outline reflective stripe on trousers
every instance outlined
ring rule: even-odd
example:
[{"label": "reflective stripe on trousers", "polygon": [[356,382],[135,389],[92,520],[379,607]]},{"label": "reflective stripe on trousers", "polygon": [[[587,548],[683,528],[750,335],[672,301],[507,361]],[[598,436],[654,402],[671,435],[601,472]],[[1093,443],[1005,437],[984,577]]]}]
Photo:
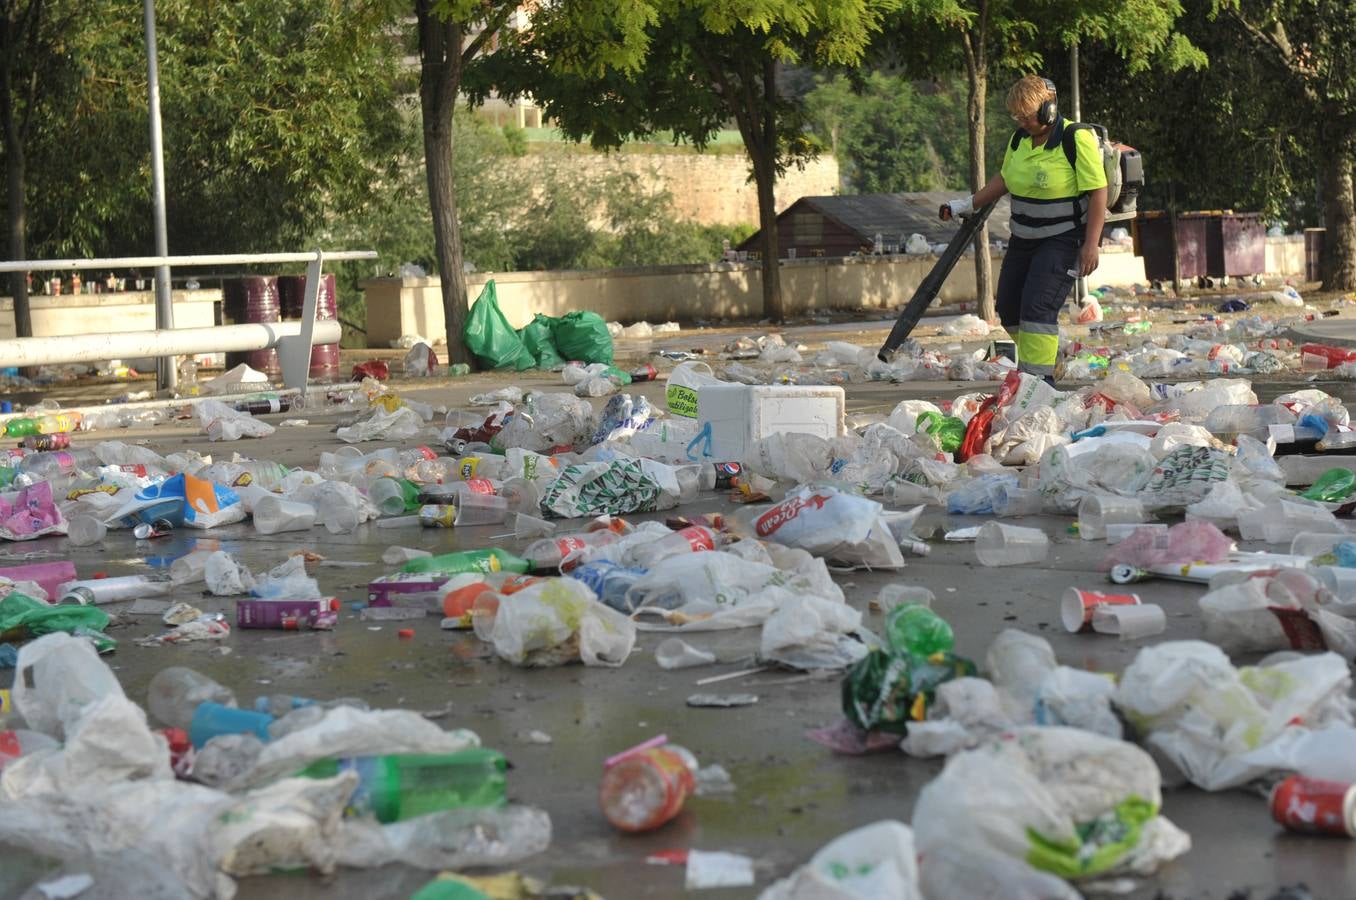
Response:
[{"label": "reflective stripe on trousers", "polygon": [[1058,315],[1075,281],[1066,273],[1078,264],[1080,241],[1078,233],[1070,232],[1041,240],[1028,240],[1014,237],[1005,255],[999,277],[996,306],[1002,325],[1016,338],[1019,369],[1041,376],[1052,376],[1058,356],[1059,338]]}]

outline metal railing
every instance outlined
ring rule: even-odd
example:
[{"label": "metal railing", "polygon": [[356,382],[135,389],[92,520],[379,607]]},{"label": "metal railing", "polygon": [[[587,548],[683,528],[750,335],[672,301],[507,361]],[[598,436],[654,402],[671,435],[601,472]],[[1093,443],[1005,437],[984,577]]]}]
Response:
[{"label": "metal railing", "polygon": [[[129,357],[170,357],[205,352],[277,349],[284,385],[304,390],[307,383],[313,343],[338,343],[342,330],[338,320],[315,321],[323,262],[377,258],[375,251],[341,251],[329,253],[317,250],[307,253],[232,254],[215,255],[124,257],[118,258],[0,261],[0,273],[37,271],[214,266],[232,264],[308,263],[301,321],[241,324],[208,328],[166,329],[112,334],[87,334],[0,339],[0,366],[28,366]],[[164,391],[175,387],[177,373],[174,365],[162,366],[158,387]]]}]

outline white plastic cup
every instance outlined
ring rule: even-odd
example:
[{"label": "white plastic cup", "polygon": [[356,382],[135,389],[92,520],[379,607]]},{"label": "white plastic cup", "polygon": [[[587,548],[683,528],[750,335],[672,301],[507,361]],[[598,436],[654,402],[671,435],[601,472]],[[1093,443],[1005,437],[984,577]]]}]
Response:
[{"label": "white plastic cup", "polygon": [[1356,534],[1348,533],[1331,533],[1301,532],[1294,537],[1291,544],[1290,554],[1295,556],[1312,557],[1331,552],[1338,544],[1348,541],[1356,541]]},{"label": "white plastic cup", "polygon": [[1009,517],[1039,514],[1043,509],[1044,497],[1038,490],[1024,488],[1015,488],[1001,485],[996,488],[993,499],[994,514],[1001,517]]},{"label": "white plastic cup", "polygon": [[1068,632],[1073,633],[1089,630],[1093,627],[1094,616],[1099,608],[1106,606],[1137,606],[1141,604],[1140,596],[1130,593],[1111,593],[1070,587],[1062,595],[1060,605],[1060,614],[1062,623]]},{"label": "white plastic cup", "polygon": [[1095,608],[1092,620],[1092,628],[1099,633],[1119,636],[1121,640],[1133,640],[1160,634],[1166,630],[1166,617],[1164,611],[1160,606],[1152,604],[1140,604],[1138,605],[1102,605]]},{"label": "white plastic cup", "polygon": [[1081,537],[1086,540],[1103,539],[1106,535],[1106,526],[1114,524],[1132,524],[1143,523],[1146,518],[1142,503],[1137,499],[1106,495],[1093,495],[1084,498],[1079,506],[1079,527]]},{"label": "white plastic cup", "polygon": [[882,613],[888,613],[896,607],[907,604],[914,604],[930,608],[934,605],[936,598],[932,591],[922,586],[897,583],[892,583],[884,586],[877,595],[876,602]]},{"label": "white plastic cup", "polygon": [[504,481],[499,490],[499,494],[507,500],[509,510],[518,513],[526,512],[533,513],[539,511],[540,491],[534,482],[528,479],[520,477],[514,477]]},{"label": "white plastic cup", "polygon": [[1045,533],[1039,529],[1020,527],[997,522],[989,522],[980,527],[976,540],[976,551],[979,561],[986,566],[1008,566],[1043,561],[1049,554],[1049,540]]},{"label": "white plastic cup", "polygon": [[260,534],[273,534],[282,532],[309,530],[314,526],[317,514],[316,509],[309,504],[286,500],[276,496],[262,499],[255,507],[253,515],[254,526]]},{"label": "white plastic cup", "polygon": [[103,540],[107,531],[107,527],[105,523],[96,517],[88,515],[76,515],[68,522],[68,538],[71,544],[80,547],[96,544]]},{"label": "white plastic cup", "polygon": [[368,493],[369,499],[382,515],[391,516],[398,515],[406,510],[404,490],[398,480],[388,477],[381,477],[372,481]]},{"label": "white plastic cup", "polygon": [[498,495],[473,493],[463,493],[458,499],[455,527],[466,527],[502,523],[508,518],[508,499]]},{"label": "white plastic cup", "polygon": [[539,518],[521,513],[516,513],[514,523],[514,537],[518,539],[541,537],[553,534],[557,527],[555,523]]}]

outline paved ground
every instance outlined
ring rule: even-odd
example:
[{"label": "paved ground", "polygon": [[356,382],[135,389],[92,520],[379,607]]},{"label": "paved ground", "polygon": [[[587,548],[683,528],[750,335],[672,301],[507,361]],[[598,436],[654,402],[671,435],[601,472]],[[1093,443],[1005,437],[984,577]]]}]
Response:
[{"label": "paved ground", "polygon": [[[839,682],[772,672],[720,684],[720,690],[758,693],[759,704],[745,709],[691,709],[683,703],[699,678],[744,667],[758,645],[758,629],[691,637],[692,643],[717,652],[716,667],[665,673],[652,658],[661,636],[642,634],[634,656],[620,670],[565,668],[525,671],[494,660],[472,635],[439,631],[437,618],[417,622],[413,640],[398,640],[395,626],[362,623],[347,610],[333,633],[234,632],[223,649],[203,644],[148,649],[135,647],[132,638],[159,630],[159,624],[127,617],[112,633],[123,642],[111,661],[130,696],[141,700],[151,675],[167,664],[192,665],[233,688],[242,699],[276,691],[314,697],[361,696],[375,705],[444,712],[440,724],[472,728],[511,759],[510,796],[548,809],[556,827],[552,849],[521,868],[559,883],[583,884],[609,898],[681,896],[683,869],[645,865],[651,851],[688,847],[743,852],[757,860],[758,889],[791,870],[829,839],[851,828],[887,817],[909,821],[917,792],[941,767],[894,753],[858,758],[837,757],[803,737],[806,730],[839,718]],[[1010,626],[1046,635],[1063,664],[1119,673],[1139,648],[1100,636],[1068,635],[1059,626],[1055,602],[1065,586],[1101,584],[1095,568],[1105,545],[1069,537],[1066,518],[1038,519],[1056,542],[1047,564],[995,572],[976,565],[971,546],[936,543],[931,557],[911,560],[902,573],[838,575],[851,603],[862,610],[883,584],[898,580],[931,587],[957,635],[959,652],[981,659],[993,635]],[[1193,836],[1193,851],[1133,891],[1132,898],[1266,898],[1279,886],[1306,882],[1315,898],[1356,896],[1356,842],[1286,835],[1270,821],[1263,798],[1237,791],[1215,795],[1184,789],[1165,792],[1165,813]],[[498,544],[512,550],[522,545],[492,538],[497,527],[443,531],[364,529],[336,537],[319,528],[306,535],[259,536],[246,524],[198,536],[187,532],[140,546],[125,531],[111,536],[102,548],[74,549],[59,537],[15,548],[69,554],[82,575],[142,573],[194,547],[217,541],[257,571],[304,546],[333,559],[368,563],[363,568],[321,568],[321,585],[347,601],[362,599],[365,582],[388,571],[379,558],[391,541],[439,552]],[[696,798],[677,823],[648,836],[622,837],[609,828],[597,810],[596,789],[601,759],[661,731],[706,761],[726,766],[737,788],[732,798]],[[187,426],[110,434],[123,440],[144,438],[163,453],[190,446],[226,458],[234,451],[313,467],[321,450],[339,446],[325,417],[310,412],[311,427],[280,430],[266,441],[211,445]],[[377,871],[345,871],[330,879],[283,875],[244,881],[240,897],[404,898],[430,874],[393,867]],[[902,398],[951,396],[993,385],[966,383],[850,386],[850,410],[886,412]],[[1141,585],[1145,601],[1162,604],[1170,616],[1167,639],[1200,637],[1195,587],[1161,582]],[[458,409],[476,391],[508,383],[556,384],[552,376],[481,375],[407,390],[411,396]],[[851,323],[788,333],[807,341],[844,338],[875,347],[886,323]],[[527,745],[516,736],[528,728],[551,734],[551,745]],[[192,595],[203,609],[233,612],[233,602]],[[682,512],[729,509],[714,494]],[[1264,397],[1300,385],[1297,379],[1258,386]],[[957,524],[943,513],[929,509],[923,526]],[[755,896],[756,890],[708,892],[712,898]],[[686,334],[665,342],[681,346],[709,340]],[[1351,398],[1348,385],[1323,386]],[[867,625],[879,629],[881,617],[868,613]],[[657,399],[662,384],[642,387]]]}]

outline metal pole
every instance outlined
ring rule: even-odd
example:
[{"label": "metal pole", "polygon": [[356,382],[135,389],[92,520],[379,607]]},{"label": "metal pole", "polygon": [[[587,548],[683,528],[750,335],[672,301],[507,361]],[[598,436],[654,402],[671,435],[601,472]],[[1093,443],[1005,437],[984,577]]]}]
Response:
[{"label": "metal pole", "polygon": [[[1071,82],[1072,120],[1076,122],[1081,121],[1081,91],[1080,80],[1079,47],[1078,43],[1075,39],[1071,47]],[[1081,305],[1084,297],[1087,296],[1087,278],[1080,276],[1075,280],[1075,300]]]},{"label": "metal pole", "polygon": [[[144,0],[144,28],[148,74],[148,101],[153,187],[154,222],[156,255],[163,257],[168,255],[168,248],[162,138],[155,23],[154,0]],[[165,330],[174,328],[169,265],[161,265],[156,268],[156,329]],[[177,386],[177,360],[172,356],[157,361],[159,390],[171,391]]]}]

